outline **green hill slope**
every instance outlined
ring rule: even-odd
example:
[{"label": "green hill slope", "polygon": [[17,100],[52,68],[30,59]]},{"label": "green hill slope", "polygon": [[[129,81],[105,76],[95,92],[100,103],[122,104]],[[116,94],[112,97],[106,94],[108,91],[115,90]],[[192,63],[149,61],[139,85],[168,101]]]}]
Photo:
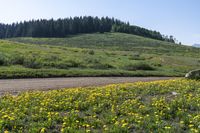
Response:
[{"label": "green hill slope", "polygon": [[98,33],[94,34],[83,34],[72,36],[70,36],[66,38],[17,38],[9,39],[9,40],[18,42],[36,44],[45,44],[52,45],[72,47],[84,48],[95,49],[102,49],[126,51],[130,51],[139,50],[146,53],[153,53],[157,54],[159,53],[163,54],[166,53],[176,55],[183,55],[183,54],[188,56],[192,53],[192,56],[199,56],[199,52],[200,50],[195,48],[191,47],[184,46],[157,40],[146,38],[139,36],[129,34],[119,33],[105,33],[103,34]]},{"label": "green hill slope", "polygon": [[68,38],[15,38],[7,40],[0,40],[0,78],[12,78],[35,77],[44,77],[89,76],[183,76],[184,73],[192,69],[196,69],[200,67],[200,49],[184,46],[174,44],[141,37],[133,35],[118,33],[107,33],[101,34],[95,33],[97,34],[85,34],[66,37]]}]

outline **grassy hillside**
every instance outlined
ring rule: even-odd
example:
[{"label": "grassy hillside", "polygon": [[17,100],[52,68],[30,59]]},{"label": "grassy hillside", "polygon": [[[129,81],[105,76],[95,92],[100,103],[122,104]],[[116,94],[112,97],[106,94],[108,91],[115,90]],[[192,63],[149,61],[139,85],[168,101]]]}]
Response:
[{"label": "grassy hillside", "polygon": [[143,53],[154,54],[178,55],[183,55],[195,57],[199,57],[199,55],[200,49],[179,45],[175,45],[174,43],[170,43],[142,37],[134,35],[121,33],[105,33],[103,34],[98,33],[94,34],[82,34],[73,36],[69,36],[65,38],[17,38],[9,39],[9,40],[18,42],[36,44],[46,44],[55,46],[55,45],[71,47],[85,48],[94,49],[103,49],[119,51],[131,51],[135,52],[135,51]]},{"label": "grassy hillside", "polygon": [[160,81],[152,82],[128,84],[111,85],[103,87],[85,88],[77,88],[56,90],[45,92],[40,91],[24,92],[16,96],[10,95],[6,95],[0,98],[1,103],[0,106],[0,132],[39,132],[43,133],[48,132],[60,132],[64,133],[71,132],[83,133],[88,132],[123,133],[132,132],[136,132],[143,133],[141,132],[178,133],[185,133],[189,132],[194,133],[198,133],[200,130],[199,126],[200,122],[200,116],[199,112],[200,108],[199,102],[200,98],[200,82],[189,80],[178,79],[176,80]]},{"label": "grassy hillside", "polygon": [[190,70],[200,68],[200,49],[184,46],[177,45],[169,43],[127,34],[117,33],[109,33],[101,34],[95,33],[97,34],[86,34],[74,36],[70,36],[65,38],[15,38],[7,40],[0,40],[0,78],[6,78],[39,77],[76,76],[183,76],[185,72]]}]

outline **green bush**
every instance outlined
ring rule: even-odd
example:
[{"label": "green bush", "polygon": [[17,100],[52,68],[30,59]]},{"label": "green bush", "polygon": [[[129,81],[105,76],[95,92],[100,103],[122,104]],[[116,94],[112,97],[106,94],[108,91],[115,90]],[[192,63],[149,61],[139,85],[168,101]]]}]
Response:
[{"label": "green bush", "polygon": [[91,64],[90,68],[99,69],[110,69],[115,67],[111,65],[106,63],[97,63],[92,65]]},{"label": "green bush", "polygon": [[9,64],[9,62],[8,58],[5,54],[1,53],[0,54],[0,66],[7,65]]},{"label": "green bush", "polygon": [[30,68],[37,69],[42,68],[42,66],[43,66],[41,61],[38,59],[34,57],[28,57],[27,59],[26,57],[23,63],[23,67],[24,66],[28,68]]},{"label": "green bush", "polygon": [[65,63],[61,62],[63,63],[55,64],[55,66],[56,68],[61,69],[68,69],[69,68],[69,64],[67,63]]},{"label": "green bush", "polygon": [[88,54],[93,55],[95,54],[94,50],[90,50],[89,49]]},{"label": "green bush", "polygon": [[92,63],[97,64],[95,63],[100,63],[100,59],[94,58],[87,58],[85,59],[84,59],[87,64]]},{"label": "green bush", "polygon": [[81,52],[86,53],[90,55],[94,55],[95,54],[94,50],[84,50]]},{"label": "green bush", "polygon": [[12,55],[11,60],[10,58],[10,63],[14,65],[23,65],[24,64],[24,60],[25,60],[23,55],[15,54],[17,55]]},{"label": "green bush", "polygon": [[83,67],[80,62],[72,60],[66,60],[68,61],[64,61],[56,65],[56,68],[65,69],[72,68]]},{"label": "green bush", "polygon": [[125,66],[124,67],[125,70],[133,71],[138,70],[154,70],[154,68],[150,65],[146,63],[142,62],[138,62],[140,63],[130,64],[129,64]]},{"label": "green bush", "polygon": [[61,60],[59,56],[57,55],[49,55],[43,59],[48,62],[52,61],[56,62],[54,61],[60,61]]},{"label": "green bush", "polygon": [[163,64],[154,62],[150,64],[154,66],[157,67],[162,67],[162,65]]},{"label": "green bush", "polygon": [[131,60],[145,60],[145,58],[144,57],[140,57],[142,56],[138,53],[135,53],[128,58]]}]

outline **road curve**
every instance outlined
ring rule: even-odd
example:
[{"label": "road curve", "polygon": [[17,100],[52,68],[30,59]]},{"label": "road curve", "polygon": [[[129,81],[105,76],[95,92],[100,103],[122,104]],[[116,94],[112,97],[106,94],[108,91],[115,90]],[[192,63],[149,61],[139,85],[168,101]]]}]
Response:
[{"label": "road curve", "polygon": [[0,95],[4,95],[3,94],[8,92],[14,94],[15,94],[22,91],[37,90],[44,90],[59,89],[64,88],[83,87],[94,86],[98,86],[116,83],[130,83],[140,81],[144,81],[142,82],[161,80],[173,79],[176,77],[75,77],[73,78],[53,78],[33,79],[6,79],[0,80]]}]

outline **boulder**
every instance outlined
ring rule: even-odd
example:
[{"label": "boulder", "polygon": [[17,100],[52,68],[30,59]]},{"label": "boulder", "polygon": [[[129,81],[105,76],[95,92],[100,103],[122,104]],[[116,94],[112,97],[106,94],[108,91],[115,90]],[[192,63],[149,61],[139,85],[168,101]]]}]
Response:
[{"label": "boulder", "polygon": [[192,79],[200,79],[200,68],[199,70],[195,70],[188,72],[185,76],[185,78]]}]

